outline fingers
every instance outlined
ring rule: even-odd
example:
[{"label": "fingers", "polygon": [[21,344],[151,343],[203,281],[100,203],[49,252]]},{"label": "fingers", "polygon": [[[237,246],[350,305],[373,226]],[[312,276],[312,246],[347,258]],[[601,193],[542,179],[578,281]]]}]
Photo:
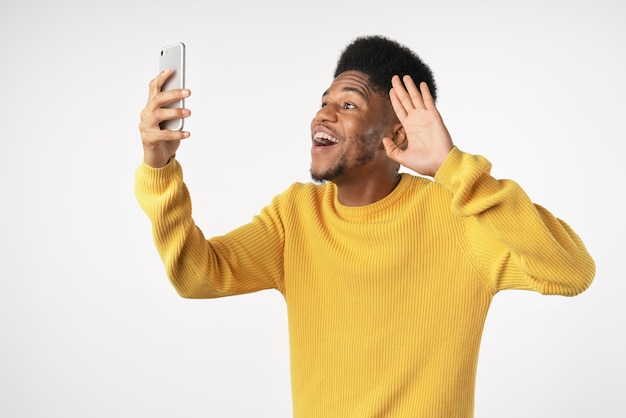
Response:
[{"label": "fingers", "polygon": [[423,108],[425,107],[419,90],[411,76],[405,75],[403,78],[404,86],[406,87],[405,94],[408,90],[408,96],[414,108]]},{"label": "fingers", "polygon": [[[434,109],[435,107],[434,99],[426,82],[421,81],[419,89],[410,75],[405,75],[401,80],[398,75],[392,77],[392,89],[395,94],[397,100],[397,104],[401,104],[407,113],[413,109]],[[392,105],[394,99],[392,97]]]},{"label": "fingers", "polygon": [[[190,90],[173,90],[165,92],[159,92],[152,96],[148,103],[141,113],[140,118],[139,128],[144,149],[144,160],[150,165],[154,167],[162,166],[170,159],[178,146],[179,141],[189,137],[190,133],[186,131],[177,131],[165,129],[161,129],[160,125],[161,121],[188,118],[191,114],[190,110],[186,108],[171,108],[162,106],[190,95]],[[158,88],[160,81],[151,81],[151,89],[155,86]]]},{"label": "fingers", "polygon": [[160,128],[160,123],[167,120],[188,118],[191,114],[189,109],[177,107],[176,103],[190,96],[191,92],[187,89],[177,89],[162,91],[164,83],[173,72],[169,70],[165,70],[158,74],[149,84],[149,88],[147,104],[140,114],[139,128],[144,150],[144,162],[151,167],[162,167],[174,156],[181,140],[188,138],[190,134],[186,131],[178,131]]},{"label": "fingers", "polygon": [[158,108],[154,110],[146,108],[141,112],[139,128],[142,134],[147,131],[160,130],[160,123],[166,120],[183,119],[188,118],[191,114],[191,110],[184,108]]},{"label": "fingers", "polygon": [[392,88],[389,94],[392,106],[396,115],[401,123],[407,117],[408,113],[401,102],[396,92],[395,88]]},{"label": "fingers", "polygon": [[420,84],[421,96],[423,100],[424,105],[426,109],[434,109],[436,108],[434,99],[430,91],[430,89],[427,83],[425,82],[421,82]]},{"label": "fingers", "polygon": [[189,89],[174,89],[162,92],[161,90],[167,79],[172,75],[172,70],[166,69],[158,74],[155,78],[150,81],[149,86],[149,91],[147,103],[147,108],[151,103],[153,106],[160,107],[166,105],[190,96],[191,93]]},{"label": "fingers", "polygon": [[[171,104],[183,100],[191,95],[191,91],[187,89],[176,89],[165,91],[161,91],[164,83],[172,73],[170,69],[160,72],[149,84],[149,90],[148,101],[140,116],[141,121],[139,126],[143,137],[145,132],[156,130],[160,130],[159,124],[166,120],[180,119],[189,117],[191,113],[189,109],[174,107],[167,107]],[[181,138],[171,138],[175,140]]]},{"label": "fingers", "polygon": [[404,120],[401,116],[402,114],[406,118],[406,114],[414,108],[413,104],[399,76],[396,75],[392,77],[392,89],[390,93],[390,99],[393,95],[395,99],[392,99],[392,104],[394,104],[394,109],[400,120]]},{"label": "fingers", "polygon": [[149,100],[145,108],[150,108],[154,109],[164,107],[172,103],[188,98],[191,94],[190,90],[186,89],[174,89],[158,93]]},{"label": "fingers", "polygon": [[143,121],[151,122],[152,124],[157,125],[161,122],[165,120],[178,119],[183,118],[187,118],[191,115],[191,111],[187,108],[171,107],[166,107],[156,106],[156,102],[155,105],[149,105],[141,111],[140,115],[140,119]]},{"label": "fingers", "polygon": [[404,76],[402,82],[398,75],[392,77],[392,87],[399,101],[407,113],[416,108],[422,108],[424,107],[420,93],[415,84],[410,76]]},{"label": "fingers", "polygon": [[[407,117],[409,112],[413,111],[416,107],[415,100],[409,92],[407,92],[407,88],[415,87],[410,79],[410,84],[405,87],[399,76],[396,75],[392,77],[392,88],[390,92],[390,99],[394,110],[398,118],[402,122]],[[406,79],[409,76],[405,76]]]},{"label": "fingers", "polygon": [[144,146],[151,147],[155,147],[164,142],[170,142],[182,140],[188,138],[190,135],[190,133],[186,131],[158,130],[149,130],[145,131],[142,131],[141,139]]},{"label": "fingers", "polygon": [[171,69],[166,69],[158,74],[155,78],[150,81],[149,86],[148,103],[154,99],[154,97],[158,95],[161,91],[162,86],[172,73]]}]

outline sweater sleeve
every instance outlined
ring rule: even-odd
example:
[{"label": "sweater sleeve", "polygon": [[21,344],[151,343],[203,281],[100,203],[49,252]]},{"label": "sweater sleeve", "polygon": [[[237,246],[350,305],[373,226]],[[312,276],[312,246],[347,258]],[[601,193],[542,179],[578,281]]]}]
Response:
[{"label": "sweater sleeve", "polygon": [[189,192],[183,180],[182,168],[176,159],[172,159],[166,166],[158,169],[152,168],[142,163],[135,172],[135,194],[139,204],[151,221],[154,241],[169,278],[179,295],[188,298],[210,298],[248,293],[273,288],[282,291],[282,261],[284,234],[275,205],[268,206],[249,223],[223,236],[206,239],[192,218],[192,207]]},{"label": "sweater sleeve", "polygon": [[465,153],[454,147],[435,177],[436,181],[452,193],[451,210],[457,216],[466,218],[467,232],[470,246],[487,277],[490,285],[494,291],[512,288],[535,290],[543,294],[555,294],[571,296],[581,293],[591,284],[595,274],[595,264],[580,238],[566,223],[556,218],[541,206],[533,204],[519,185],[511,180],[498,180],[490,175],[491,164],[483,157]]}]

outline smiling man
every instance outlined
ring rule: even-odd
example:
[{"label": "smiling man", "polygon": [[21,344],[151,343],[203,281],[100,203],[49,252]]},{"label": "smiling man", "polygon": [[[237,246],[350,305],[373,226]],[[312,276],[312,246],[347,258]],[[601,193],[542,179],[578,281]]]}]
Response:
[{"label": "smiling man", "polygon": [[[192,219],[191,202],[175,152],[187,132],[159,130],[160,121],[190,116],[188,109],[168,109],[163,106],[191,94],[188,90],[160,92],[169,72],[160,73],[150,84],[149,98],[140,125],[145,158],[136,173],[136,197],[152,222],[155,242],[172,283],[183,298],[211,298],[272,289],[282,292],[288,309],[294,417],[472,417],[477,359],[482,330],[491,300],[502,289],[521,289],[572,297],[588,288],[595,274],[595,265],[579,237],[562,221],[531,201],[517,183],[490,176],[490,163],[483,157],[461,151],[453,142],[435,105],[436,87],[429,67],[408,48],[381,36],[356,38],[342,53],[331,85],[322,95],[321,106],[311,122],[311,173],[314,183],[295,184],[278,196],[249,223],[225,235],[207,239]],[[401,164],[421,176],[398,172]]]},{"label": "smiling man", "polygon": [[[347,205],[356,205],[376,201],[388,194],[399,181],[398,165],[386,156],[381,140],[385,136],[396,136],[402,124],[390,117],[380,117],[390,113],[390,103],[388,98],[373,90],[369,83],[367,75],[359,71],[347,71],[338,75],[330,87],[323,95],[321,108],[312,122],[313,140],[311,174],[314,180],[321,181],[326,180],[334,182],[341,192],[340,201]],[[365,180],[371,177],[375,181],[371,183]]]}]

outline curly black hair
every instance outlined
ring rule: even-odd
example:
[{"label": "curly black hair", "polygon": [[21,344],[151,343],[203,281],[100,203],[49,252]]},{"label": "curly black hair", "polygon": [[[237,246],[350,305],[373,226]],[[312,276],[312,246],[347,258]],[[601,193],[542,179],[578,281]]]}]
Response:
[{"label": "curly black hair", "polygon": [[419,86],[420,82],[426,82],[434,99],[436,100],[436,86],[433,74],[429,66],[423,62],[419,56],[407,47],[384,36],[375,35],[359,37],[350,43],[341,54],[334,72],[334,78],[345,71],[354,70],[359,71],[368,75],[373,88],[380,93],[387,93],[392,87],[391,80],[394,75],[410,75],[415,83]]}]

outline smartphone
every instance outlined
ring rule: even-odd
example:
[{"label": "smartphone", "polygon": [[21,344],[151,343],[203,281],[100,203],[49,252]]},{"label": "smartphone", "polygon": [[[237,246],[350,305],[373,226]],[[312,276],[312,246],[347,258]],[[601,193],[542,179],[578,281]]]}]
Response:
[{"label": "smartphone", "polygon": [[[162,87],[162,91],[185,88],[185,44],[180,42],[161,48],[159,62],[159,71],[163,71],[170,68],[173,72]],[[164,120],[160,124],[160,129],[177,130],[183,130],[184,119]],[[180,100],[163,106],[167,108],[180,108],[184,107],[184,100]]]}]

